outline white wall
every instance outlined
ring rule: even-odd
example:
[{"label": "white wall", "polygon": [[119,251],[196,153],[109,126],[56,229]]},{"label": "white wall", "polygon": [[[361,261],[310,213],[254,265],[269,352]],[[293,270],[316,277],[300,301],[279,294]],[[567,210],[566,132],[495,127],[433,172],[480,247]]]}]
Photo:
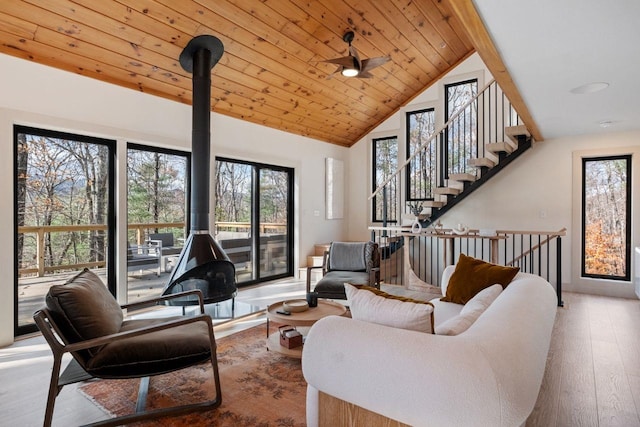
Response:
[{"label": "white wall", "polygon": [[[563,240],[563,270],[562,279],[565,290],[635,298],[633,285],[627,282],[579,279],[580,221],[574,210],[579,209],[580,183],[575,181],[574,161],[573,157],[585,152],[596,153],[601,155],[625,153],[634,154],[632,167],[633,179],[633,204],[632,218],[637,218],[640,200],[640,132],[615,133],[609,128],[599,133],[545,141],[536,144],[510,165],[440,219],[446,228],[461,223],[474,228],[540,231],[556,231],[566,226],[568,235]],[[350,176],[349,238],[355,240],[368,238],[369,212],[370,201],[366,197],[370,194],[371,134],[350,149],[350,169],[357,172]],[[397,114],[380,125],[372,134],[382,134],[396,131],[399,138],[399,144],[404,145],[404,133],[401,113]],[[462,75],[484,67],[474,55],[452,72],[449,76]],[[422,103],[438,101],[438,90],[433,87],[403,109],[409,112]],[[632,247],[640,245],[640,227],[632,223]]]},{"label": "white wall", "polygon": [[[8,56],[0,54],[0,67],[2,74],[0,81],[0,136],[6,154],[0,157],[0,190],[4,204],[0,214],[0,240],[6,243],[0,247],[0,346],[11,343],[13,338],[14,264],[13,154],[13,125],[18,124],[108,138],[117,140],[117,176],[126,169],[126,141],[189,150],[191,134],[191,106],[178,103]],[[295,247],[299,249],[295,255],[294,266],[304,265],[315,244],[344,238],[347,231],[347,220],[325,220],[324,191],[324,179],[325,157],[332,157],[347,162],[348,149],[331,144],[275,130],[217,114],[212,114],[212,155],[217,155],[295,168]],[[121,224],[126,224],[125,180],[119,180],[117,216]],[[125,248],[126,228],[118,227],[118,246]],[[117,278],[121,289],[126,281],[126,269]]]}]

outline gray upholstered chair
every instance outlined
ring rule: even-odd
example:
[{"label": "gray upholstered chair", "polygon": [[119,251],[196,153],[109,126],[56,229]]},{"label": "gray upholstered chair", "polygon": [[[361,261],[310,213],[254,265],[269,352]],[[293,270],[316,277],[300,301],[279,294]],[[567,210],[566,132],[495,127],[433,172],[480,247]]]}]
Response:
[{"label": "gray upholstered chair", "polygon": [[307,267],[306,288],[308,294],[311,290],[311,273],[314,268],[322,268],[323,276],[316,284],[314,290],[319,298],[342,299],[347,299],[343,283],[359,284],[380,287],[380,256],[377,243],[370,242],[332,242],[328,251],[324,253],[322,267]]},{"label": "gray upholstered chair", "polygon": [[[99,278],[92,272],[86,269],[63,285],[52,285],[46,296],[46,306],[34,314],[34,320],[51,348],[54,359],[44,420],[44,426],[50,426],[56,397],[64,385],[95,378],[123,379],[141,378],[136,413],[99,422],[93,425],[120,425],[147,419],[213,409],[221,404],[221,392],[218,371],[215,340],[210,316],[204,313],[203,297],[200,290],[189,291],[120,306]],[[149,377],[178,370],[208,361],[212,364],[215,399],[185,405],[145,411],[145,406]],[[190,317],[152,318],[124,320],[123,310],[160,303],[173,298],[184,297],[186,293],[199,297],[200,314]],[[60,375],[62,356],[69,352],[74,357]]]}]

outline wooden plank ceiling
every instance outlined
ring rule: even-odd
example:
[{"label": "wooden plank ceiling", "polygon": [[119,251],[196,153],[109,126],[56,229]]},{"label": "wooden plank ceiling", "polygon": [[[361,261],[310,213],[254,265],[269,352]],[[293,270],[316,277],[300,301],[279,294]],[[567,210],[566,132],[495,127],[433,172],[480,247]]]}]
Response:
[{"label": "wooden plank ceiling", "polygon": [[[441,0],[388,1],[368,0],[87,0],[1,0],[0,5],[0,52],[184,103],[191,103],[191,76],[180,67],[178,57],[183,47],[196,35],[209,34],[221,38],[226,52],[212,74],[212,110],[218,113],[343,146],[352,145],[475,50],[466,32],[446,2]],[[371,79],[347,78],[339,75],[326,79],[337,67],[321,61],[348,55],[347,44],[341,39],[347,30],[355,31],[354,46],[363,58],[389,55],[392,60],[373,70]]]}]

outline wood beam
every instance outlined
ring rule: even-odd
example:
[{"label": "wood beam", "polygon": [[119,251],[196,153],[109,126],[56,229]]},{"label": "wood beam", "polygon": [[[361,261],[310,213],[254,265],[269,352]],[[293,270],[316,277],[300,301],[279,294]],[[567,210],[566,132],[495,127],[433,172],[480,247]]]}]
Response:
[{"label": "wood beam", "polygon": [[483,61],[526,125],[535,140],[540,142],[544,139],[539,129],[513,81],[475,7],[472,0],[448,0],[451,10],[462,23],[465,28],[472,43]]}]

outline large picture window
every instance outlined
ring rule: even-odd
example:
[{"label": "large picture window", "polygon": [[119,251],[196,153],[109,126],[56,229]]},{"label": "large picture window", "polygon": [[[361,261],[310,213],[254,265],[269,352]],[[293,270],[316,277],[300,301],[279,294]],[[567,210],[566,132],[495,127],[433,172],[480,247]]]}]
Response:
[{"label": "large picture window", "polygon": [[217,158],[215,180],[215,237],[235,265],[237,285],[245,285],[292,275],[293,265],[292,247],[293,243],[293,170],[289,168],[222,158]]},{"label": "large picture window", "polygon": [[[373,178],[372,181],[372,191],[374,191],[398,170],[398,140],[396,136],[372,139]],[[397,179],[393,179],[372,199],[372,222],[388,222],[393,223],[397,221],[397,213],[398,197],[397,190],[398,184]]]},{"label": "large picture window", "polygon": [[[433,191],[437,185],[437,141],[434,137],[435,127],[435,110],[431,108],[406,113],[406,148],[407,158],[415,154],[415,156],[411,161],[406,169],[406,178],[407,182],[406,193],[406,201],[429,200],[433,199]],[[421,149],[422,145],[434,138],[426,148]]]},{"label": "large picture window", "polygon": [[160,295],[171,271],[177,260],[186,237],[189,187],[190,153],[130,143],[127,146],[127,239],[128,303]]},{"label": "large picture window", "polygon": [[114,211],[114,165],[115,141],[19,126],[14,127],[15,159],[15,283],[15,313],[16,335],[36,331],[32,316],[34,312],[40,308],[51,285],[64,282],[83,268],[91,268],[108,284],[111,292],[115,294],[114,245],[115,216]]},{"label": "large picture window", "polygon": [[449,124],[446,134],[446,149],[448,174],[475,173],[475,169],[467,164],[470,159],[478,157],[479,152],[477,144],[478,124],[478,101],[469,102],[478,95],[478,79],[474,79],[445,85],[445,122],[456,116]]},{"label": "large picture window", "polygon": [[582,276],[587,277],[624,280],[630,280],[631,223],[631,155],[589,158],[582,158]]}]

